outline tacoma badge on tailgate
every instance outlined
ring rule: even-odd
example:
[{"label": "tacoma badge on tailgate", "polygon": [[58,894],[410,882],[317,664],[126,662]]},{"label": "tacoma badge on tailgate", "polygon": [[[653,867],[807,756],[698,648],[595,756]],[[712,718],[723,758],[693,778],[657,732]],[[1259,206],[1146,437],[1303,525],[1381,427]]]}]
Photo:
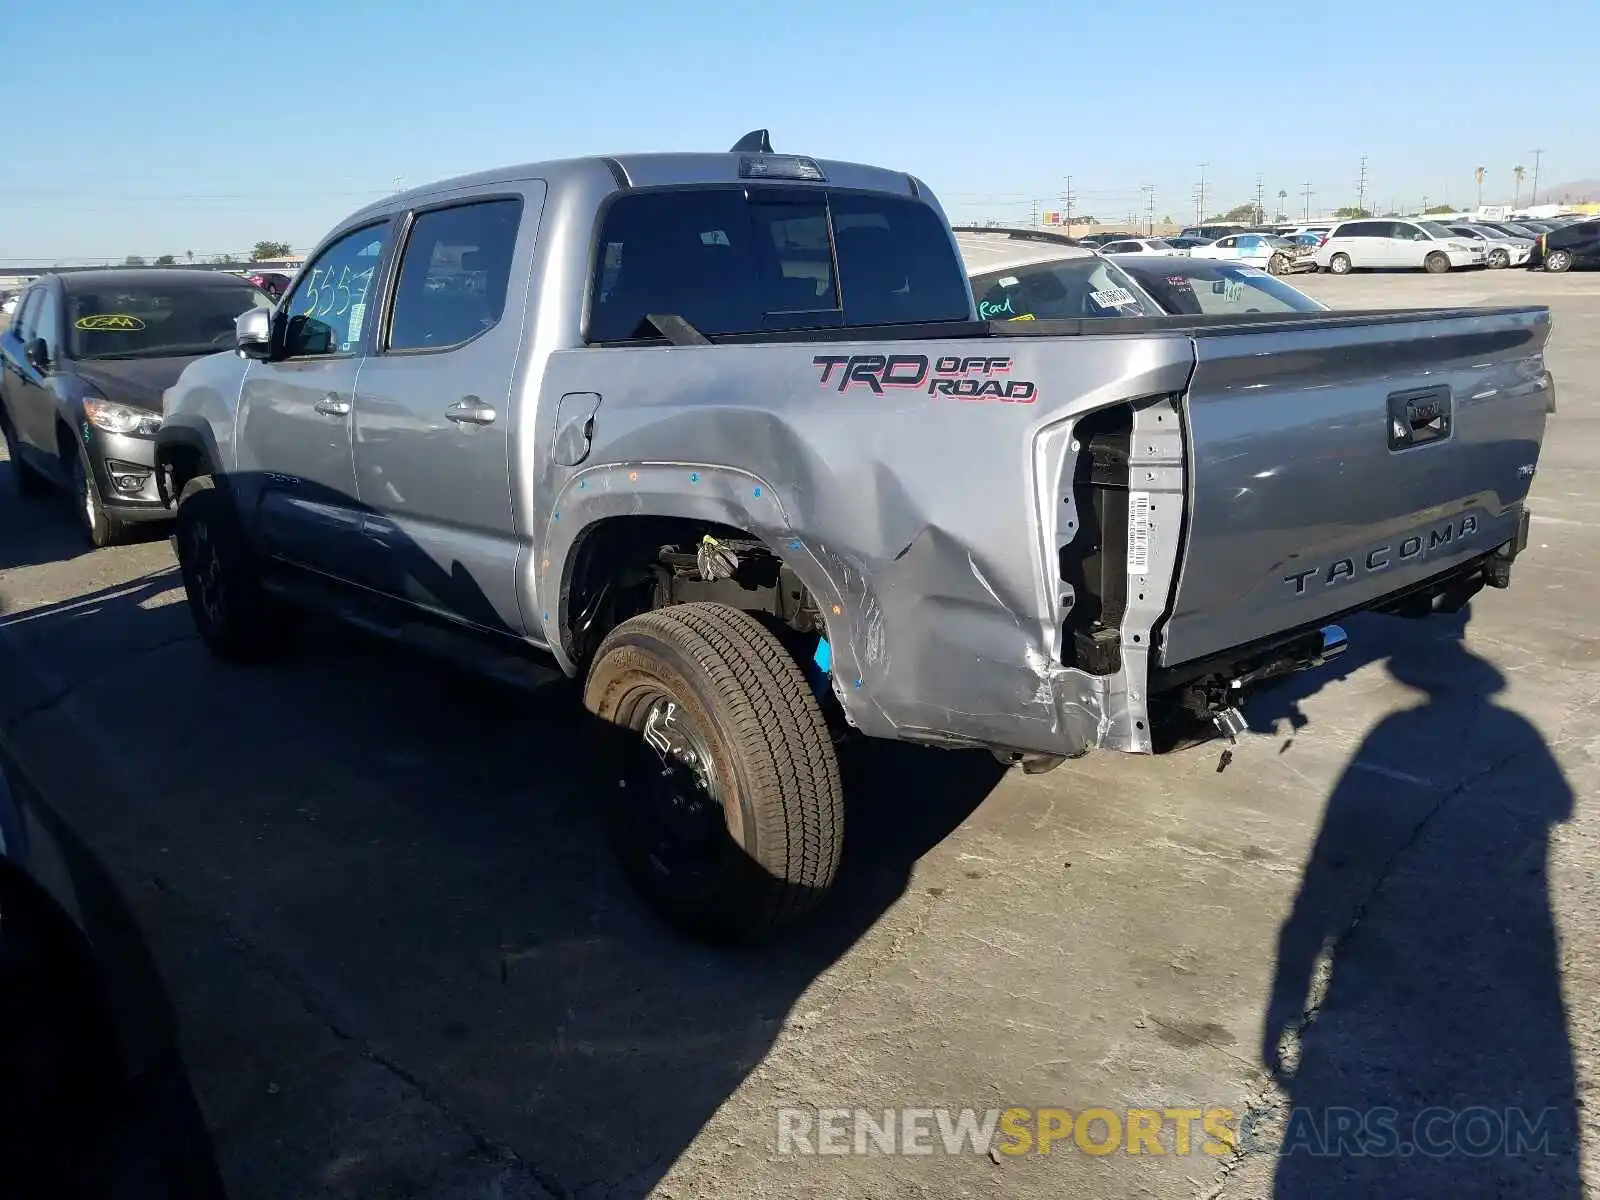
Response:
[{"label": "tacoma badge on tailgate", "polygon": [[1309,578],[1320,576],[1324,586],[1331,586],[1360,574],[1372,574],[1386,569],[1396,563],[1420,558],[1437,549],[1465,541],[1478,532],[1477,516],[1466,515],[1458,519],[1430,529],[1426,533],[1407,536],[1397,544],[1386,544],[1371,548],[1365,555],[1339,558],[1321,566],[1284,576],[1282,581],[1291,585],[1296,596],[1307,593]]}]

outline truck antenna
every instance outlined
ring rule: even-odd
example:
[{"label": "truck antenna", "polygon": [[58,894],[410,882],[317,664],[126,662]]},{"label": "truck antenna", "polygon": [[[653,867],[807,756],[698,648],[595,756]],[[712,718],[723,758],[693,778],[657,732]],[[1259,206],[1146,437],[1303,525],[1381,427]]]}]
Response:
[{"label": "truck antenna", "polygon": [[764,129],[758,129],[748,133],[738,140],[731,148],[730,153],[773,153],[768,130]]}]

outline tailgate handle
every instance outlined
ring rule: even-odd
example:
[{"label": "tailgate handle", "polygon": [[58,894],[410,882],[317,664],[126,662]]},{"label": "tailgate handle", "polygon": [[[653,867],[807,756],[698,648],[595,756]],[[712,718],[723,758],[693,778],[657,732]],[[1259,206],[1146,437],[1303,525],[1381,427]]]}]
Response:
[{"label": "tailgate handle", "polygon": [[1449,438],[1452,428],[1452,396],[1449,387],[1433,387],[1393,393],[1388,396],[1388,440],[1391,451],[1403,450]]}]

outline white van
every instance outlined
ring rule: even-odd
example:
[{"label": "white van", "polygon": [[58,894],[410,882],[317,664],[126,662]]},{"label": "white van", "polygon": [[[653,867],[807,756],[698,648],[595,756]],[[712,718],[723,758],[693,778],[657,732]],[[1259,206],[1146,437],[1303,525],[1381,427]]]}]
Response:
[{"label": "white van", "polygon": [[1451,269],[1485,265],[1486,255],[1482,246],[1458,235],[1442,224],[1429,220],[1364,219],[1343,222],[1333,228],[1313,255],[1318,268],[1342,275],[1354,269],[1422,269],[1432,273],[1442,273]]}]

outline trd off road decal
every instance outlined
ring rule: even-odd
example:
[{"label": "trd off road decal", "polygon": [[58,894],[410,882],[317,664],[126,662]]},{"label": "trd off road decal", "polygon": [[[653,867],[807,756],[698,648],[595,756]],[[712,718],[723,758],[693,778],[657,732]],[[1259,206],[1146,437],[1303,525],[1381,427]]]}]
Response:
[{"label": "trd off road decal", "polygon": [[931,396],[1022,404],[1035,403],[1038,389],[1032,381],[1006,378],[1013,366],[1010,356],[944,356],[931,359],[925,355],[820,355],[813,358],[813,366],[819,369],[819,384],[844,392],[862,387],[879,396],[891,389],[919,389]]}]

